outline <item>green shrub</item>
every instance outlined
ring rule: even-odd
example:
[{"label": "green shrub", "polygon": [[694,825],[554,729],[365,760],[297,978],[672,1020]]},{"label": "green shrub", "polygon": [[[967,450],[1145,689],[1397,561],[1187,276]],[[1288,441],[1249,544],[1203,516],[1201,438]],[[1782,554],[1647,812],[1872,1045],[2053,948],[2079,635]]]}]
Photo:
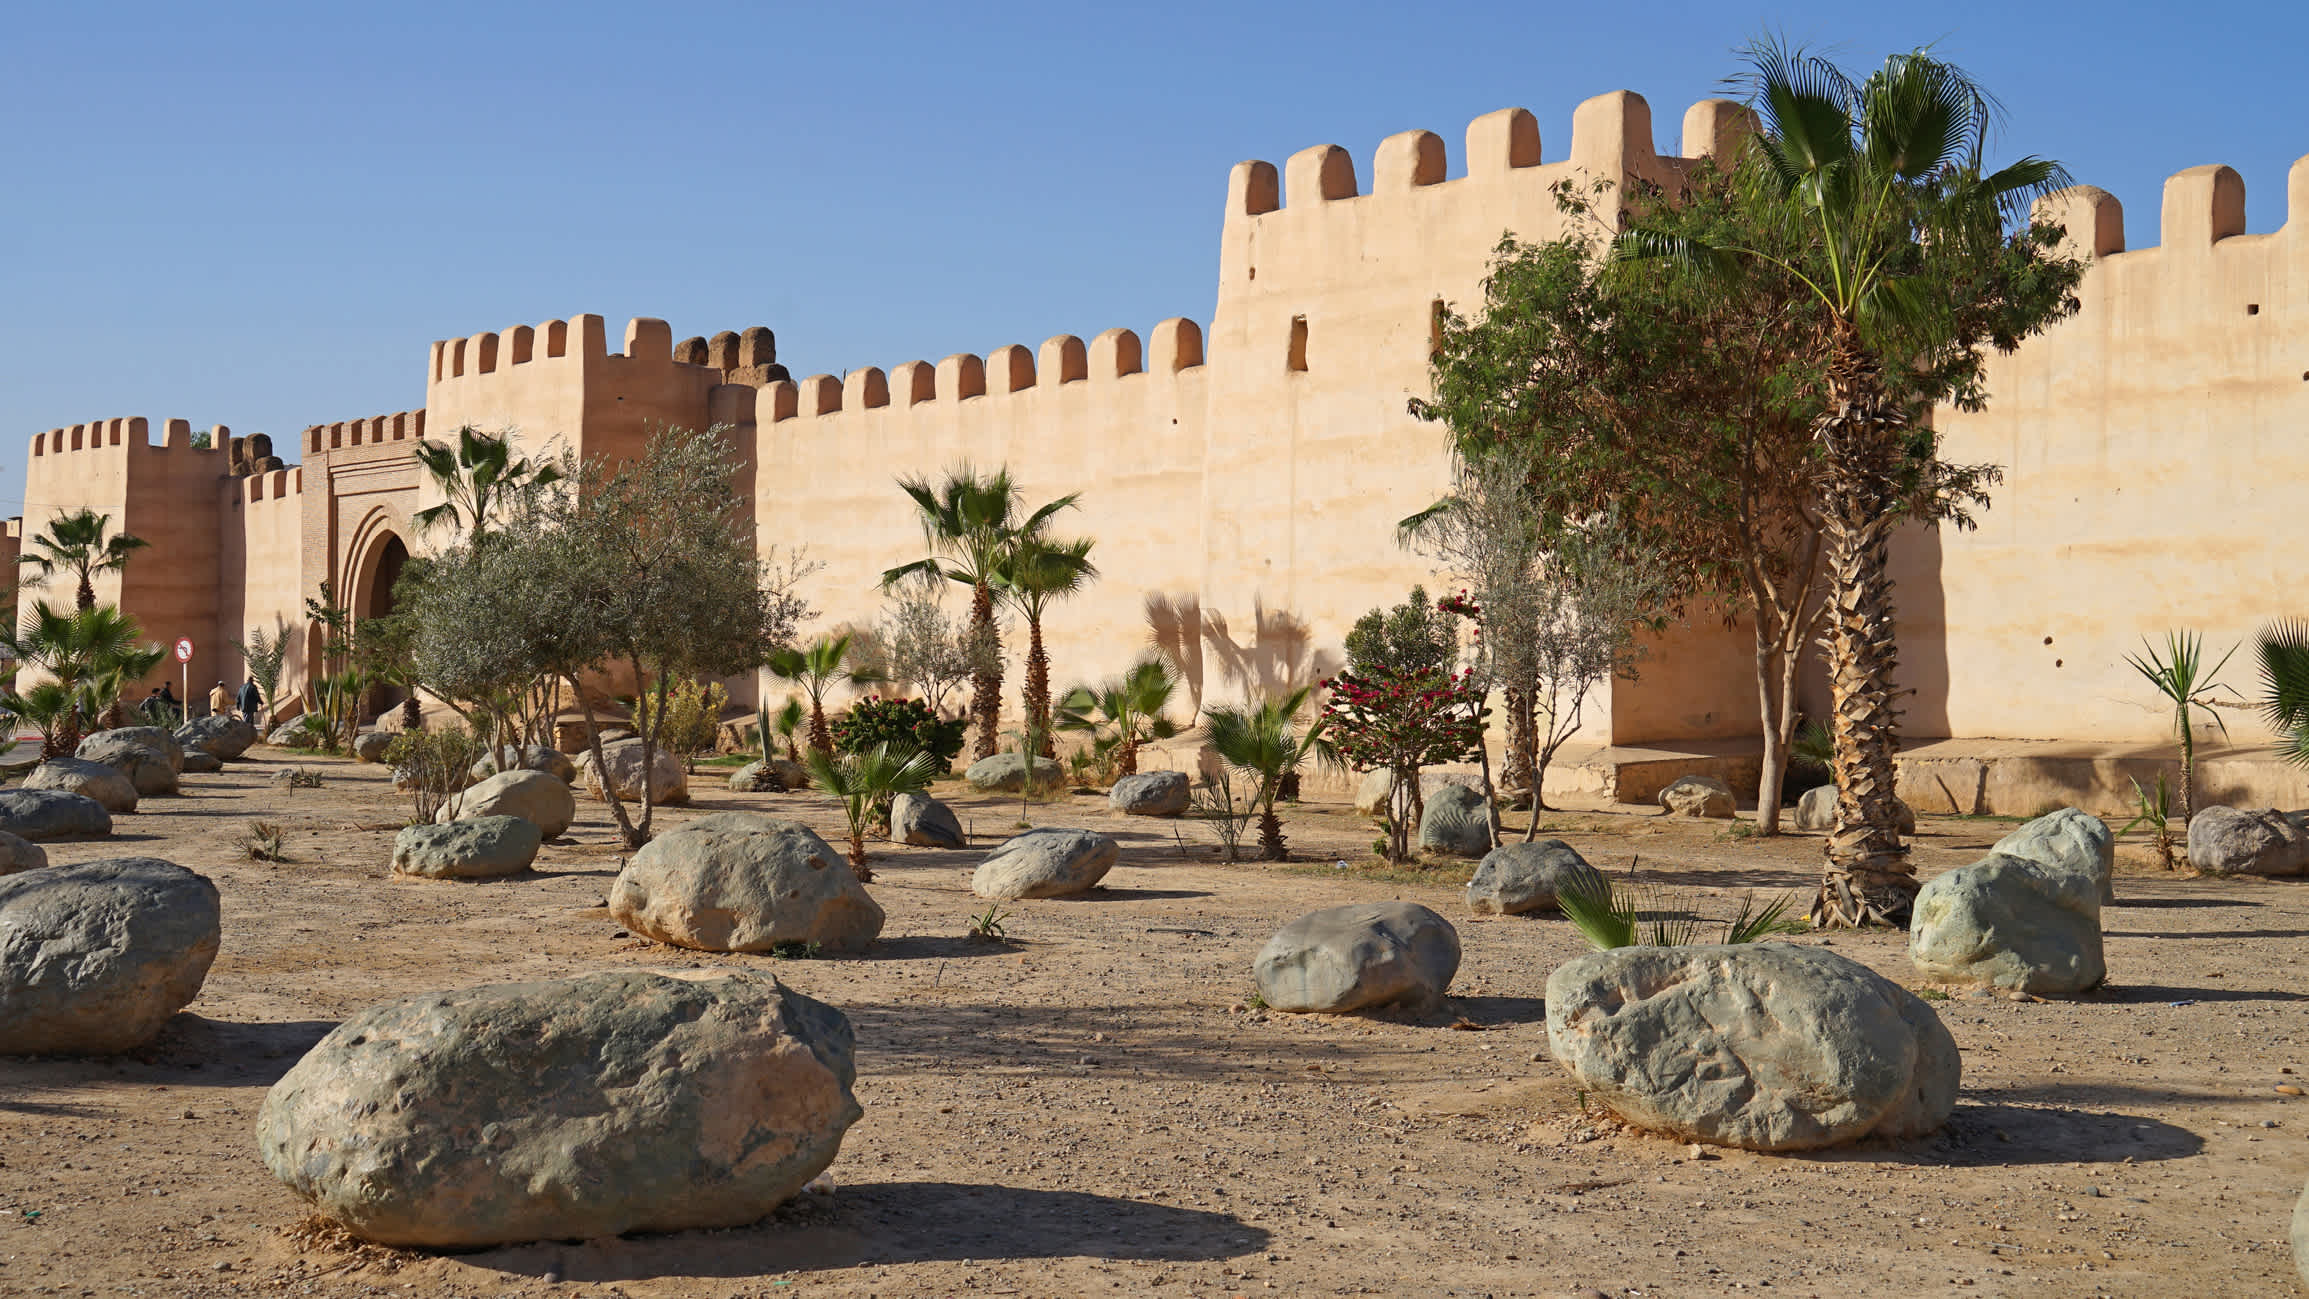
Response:
[{"label": "green shrub", "polygon": [[437,730],[404,732],[388,744],[382,757],[414,799],[415,824],[431,824],[442,803],[471,783],[470,769],[486,749],[484,745],[462,726],[449,726]]},{"label": "green shrub", "polygon": [[938,774],[949,773],[953,760],[960,751],[967,723],[965,719],[943,720],[920,699],[886,699],[869,697],[861,699],[831,725],[832,738],[837,751],[858,755],[883,745],[930,754]]}]

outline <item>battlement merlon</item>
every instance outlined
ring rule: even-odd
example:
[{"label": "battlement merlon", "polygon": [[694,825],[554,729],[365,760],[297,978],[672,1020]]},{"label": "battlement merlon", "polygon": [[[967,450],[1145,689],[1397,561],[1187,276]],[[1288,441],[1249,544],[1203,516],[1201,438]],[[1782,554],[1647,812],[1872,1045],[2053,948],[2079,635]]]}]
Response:
[{"label": "battlement merlon", "polygon": [[744,393],[733,387],[715,391],[715,422],[766,424],[856,411],[1011,398],[1047,385],[1119,383],[1137,377],[1165,383],[1204,364],[1203,330],[1194,320],[1173,317],[1156,324],[1145,341],[1133,329],[1108,329],[1088,342],[1070,333],[1051,337],[1035,351],[1013,343],[984,356],[956,353],[934,364],[917,359],[887,370],[870,366],[852,370],[842,377],[824,374],[762,385],[747,408]]},{"label": "battlement merlon", "polygon": [[421,408],[372,418],[313,425],[304,430],[302,440],[307,456],[314,456],[337,450],[391,442],[411,442],[422,440],[425,435],[425,411]]},{"label": "battlement merlon", "polygon": [[219,423],[209,431],[209,446],[195,447],[191,423],[183,419],[163,420],[163,441],[157,445],[151,441],[149,421],[144,417],[120,417],[51,429],[34,435],[30,455],[35,459],[75,452],[139,449],[152,452],[182,451],[193,457],[224,453],[231,439],[230,428]]},{"label": "battlement merlon", "polygon": [[[2061,227],[2066,233],[2064,247],[2071,255],[2098,260],[2170,250],[2178,257],[2204,256],[2224,241],[2248,236],[2245,215],[2246,188],[2242,175],[2225,165],[2204,165],[2185,169],[2168,177],[2161,192],[2159,243],[2136,249],[2127,247],[2122,203],[2113,195],[2092,185],[2074,185],[2038,199],[2032,210],[2033,220]],[[2307,239],[2296,230],[2309,230],[2309,155],[2291,164],[2287,180],[2287,220],[2276,234]]]}]

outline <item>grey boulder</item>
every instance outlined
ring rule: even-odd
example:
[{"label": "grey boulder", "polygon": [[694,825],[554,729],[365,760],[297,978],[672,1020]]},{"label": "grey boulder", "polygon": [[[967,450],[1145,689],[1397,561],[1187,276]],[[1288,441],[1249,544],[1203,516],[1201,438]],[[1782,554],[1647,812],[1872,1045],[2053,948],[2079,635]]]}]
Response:
[{"label": "grey boulder", "polygon": [[1001,900],[1070,896],[1085,893],[1099,883],[1119,859],[1119,844],[1109,836],[1085,830],[1048,827],[1025,831],[1000,844],[974,871],[971,890],[980,897]]},{"label": "grey boulder", "polygon": [[[1827,832],[1834,829],[1838,792],[1834,785],[1822,785],[1806,791],[1798,798],[1794,816],[1795,828],[1802,831]],[[1902,835],[1913,835],[1916,823],[1914,810],[1904,801],[1895,799],[1896,826]]]},{"label": "grey boulder", "polygon": [[729,779],[729,788],[736,792],[771,793],[805,789],[810,785],[807,771],[801,764],[784,758],[776,758],[765,761],[755,761],[739,768]]},{"label": "grey boulder", "polygon": [[213,714],[187,723],[174,732],[174,739],[186,750],[199,749],[222,761],[236,760],[259,740],[257,727],[249,721],[238,717]]},{"label": "grey boulder", "polygon": [[1918,1137],[1941,1127],[1953,1108],[1960,1072],[1958,1049],[1929,1004],[1860,964],[1822,949],[1768,943],[1724,946],[1628,947],[1580,955],[1555,968],[1545,987],[1550,1051],[1584,1088],[1630,1124],[1686,1140],[1765,1151],[1803,1150],[1844,1144],[1869,1136]]},{"label": "grey boulder", "polygon": [[1577,851],[1559,839],[1504,843],[1483,858],[1465,891],[1466,902],[1475,913],[1509,915],[1558,908],[1558,894],[1570,889],[1601,890],[1604,880]]},{"label": "grey boulder", "polygon": [[134,783],[117,769],[109,765],[80,758],[59,757],[45,760],[27,776],[23,787],[25,791],[54,791],[76,794],[94,801],[108,812],[127,813],[137,811],[139,795]]},{"label": "grey boulder", "polygon": [[1437,1003],[1447,992],[1461,961],[1461,946],[1455,928],[1436,912],[1414,903],[1388,902],[1353,904],[1316,911],[1294,919],[1275,934],[1255,958],[1253,976],[1259,996],[1272,1008],[1289,1012],[1340,1013],[1393,1004],[1422,1007]]},{"label": "grey boulder", "polygon": [[494,815],[442,824],[408,826],[397,834],[390,868],[397,874],[436,879],[486,879],[518,874],[530,868],[542,842],[540,826],[517,816]]},{"label": "grey boulder", "polygon": [[351,751],[357,761],[367,764],[379,764],[384,762],[386,751],[399,736],[391,733],[372,730],[362,732],[355,736]]},{"label": "grey boulder", "polygon": [[0,876],[43,868],[49,864],[45,850],[15,834],[0,832]]},{"label": "grey boulder", "polygon": [[127,748],[141,749],[166,761],[172,772],[182,770],[185,748],[171,732],[158,726],[133,726],[93,732],[83,737],[76,751],[76,756],[119,766],[116,754]]},{"label": "grey boulder", "polygon": [[588,796],[606,802],[612,790],[620,800],[639,802],[644,797],[645,781],[654,805],[686,803],[689,799],[686,770],[677,756],[661,748],[656,750],[645,770],[643,743],[637,738],[603,745],[599,769],[590,747],[576,763],[579,782]]},{"label": "grey boulder", "polygon": [[761,952],[789,944],[814,944],[830,954],[863,952],[880,933],[886,916],[839,853],[805,825],[765,815],[739,812],[710,814],[652,840],[629,859],[610,890],[609,909],[613,919],[644,938],[692,949],[728,952]]},{"label": "grey boulder", "polygon": [[61,789],[23,789],[0,791],[0,830],[29,841],[108,836],[112,829],[111,815],[103,805],[88,797]]},{"label": "grey boulder", "polygon": [[2025,823],[1992,846],[1989,852],[2038,862],[2050,869],[2075,871],[2091,878],[2101,906],[2113,905],[2114,837],[2104,820],[2077,808],[2063,808]]},{"label": "grey boulder", "polygon": [[[1381,768],[1366,773],[1359,779],[1354,800],[1355,811],[1360,815],[1384,822],[1389,814],[1389,803],[1394,787],[1393,773],[1389,769]],[[1452,786],[1480,790],[1482,777],[1476,773],[1421,771],[1420,784],[1423,800],[1431,798],[1440,790]]]},{"label": "grey boulder", "polygon": [[1974,984],[2033,994],[2068,995],[2096,987],[2106,976],[2100,916],[2100,885],[2089,873],[1993,852],[1978,863],[1941,874],[1925,884],[1915,899],[1911,919],[1910,958],[1921,973],[1935,981]]},{"label": "grey boulder", "polygon": [[545,839],[559,838],[566,832],[576,816],[576,797],[570,786],[546,771],[517,769],[496,773],[445,800],[435,817],[439,824],[496,816],[518,817],[533,823]]},{"label": "grey boulder", "polygon": [[1709,776],[1687,775],[1676,780],[1660,791],[1658,801],[1666,814],[1698,818],[1731,819],[1735,816],[1736,803],[1733,791],[1722,781]]},{"label": "grey boulder", "polygon": [[567,784],[575,784],[577,777],[577,767],[570,757],[551,747],[539,745],[504,745],[486,753],[476,761],[469,772],[477,783],[491,776],[510,771],[530,771],[546,773]]},{"label": "grey boulder", "polygon": [[1110,790],[1110,810],[1120,814],[1155,817],[1168,817],[1182,815],[1190,805],[1189,780],[1185,772],[1165,770],[1133,774],[1118,778]]},{"label": "grey boulder", "polygon": [[[1026,788],[1026,764],[1020,754],[1005,752],[991,755],[973,762],[965,771],[965,780],[972,788],[981,792],[1020,793]],[[1055,787],[1061,781],[1061,767],[1055,760],[1037,756],[1034,760],[1034,777],[1037,788]]]},{"label": "grey boulder", "polygon": [[186,774],[212,774],[222,770],[223,760],[203,750],[197,749],[187,749],[184,755],[182,771]]},{"label": "grey boulder", "polygon": [[2187,859],[2193,868],[2209,874],[2245,874],[2267,876],[2298,875],[2309,869],[2309,835],[2296,815],[2272,809],[2242,809],[2214,806],[2200,809],[2187,823]]},{"label": "grey boulder", "polygon": [[1418,845],[1421,850],[1474,858],[1484,857],[1492,848],[1488,808],[1480,791],[1457,785],[1447,785],[1426,796],[1418,830]]},{"label": "grey boulder", "polygon": [[105,1053],[131,1049],[151,1039],[167,1020],[196,997],[219,947],[220,929],[218,891],[208,879],[162,859],[130,857],[59,866],[0,877],[0,1054]]},{"label": "grey boulder", "polygon": [[651,972],[613,972],[540,983],[491,985],[423,995],[362,1009],[331,1032],[271,1088],[258,1115],[258,1149],[273,1174],[321,1213],[365,1239],[395,1246],[452,1248],[741,1226],[759,1220],[829,1166],[861,1109],[854,1097],[854,1032],[841,1012],[750,971],[692,980]]},{"label": "grey boulder", "polygon": [[894,839],[910,845],[950,849],[966,848],[968,844],[963,828],[950,808],[942,802],[925,794],[906,793],[895,796],[891,811],[891,832]]}]

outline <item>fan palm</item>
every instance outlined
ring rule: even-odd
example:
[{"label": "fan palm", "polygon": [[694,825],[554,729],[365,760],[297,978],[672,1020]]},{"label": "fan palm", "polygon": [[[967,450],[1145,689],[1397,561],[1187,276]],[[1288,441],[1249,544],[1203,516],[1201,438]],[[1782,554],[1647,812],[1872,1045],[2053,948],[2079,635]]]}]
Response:
[{"label": "fan palm", "polygon": [[2309,767],[2309,621],[2288,617],[2262,628],[2255,639],[2263,693],[2261,708],[2266,723],[2279,736],[2279,752],[2288,762]]},{"label": "fan palm", "polygon": [[835,685],[866,686],[885,679],[878,672],[850,664],[853,637],[847,633],[834,637],[822,637],[805,648],[785,648],[772,654],[766,665],[772,675],[797,684],[809,698],[809,733],[811,749],[819,753],[832,753],[830,730],[823,712],[823,698]]},{"label": "fan palm", "polygon": [[1219,706],[1205,709],[1205,730],[1211,747],[1225,765],[1255,782],[1254,800],[1258,808],[1261,854],[1265,860],[1286,860],[1288,847],[1274,808],[1286,778],[1297,773],[1311,759],[1330,763],[1336,760],[1324,734],[1325,718],[1319,711],[1313,721],[1303,726],[1297,720],[1308,704],[1313,688],[1303,687],[1283,695],[1267,695],[1256,707]]},{"label": "fan palm", "polygon": [[864,751],[835,757],[832,753],[813,748],[806,758],[806,766],[822,797],[844,806],[849,842],[848,860],[858,879],[871,882],[873,874],[867,863],[865,840],[869,827],[877,823],[888,826],[890,805],[898,794],[919,792],[927,787],[937,768],[936,756],[923,751],[900,749],[884,742]]},{"label": "fan palm", "polygon": [[973,596],[968,634],[973,656],[970,716],[976,729],[974,757],[990,757],[998,747],[1002,674],[999,634],[994,613],[995,589],[1004,560],[1019,540],[1041,536],[1053,516],[1078,502],[1071,494],[1024,514],[1021,494],[1005,468],[984,476],[965,463],[936,484],[926,478],[900,479],[899,484],[917,508],[931,556],[884,572],[881,584],[887,589],[915,576],[943,578],[972,587]]},{"label": "fan palm", "polygon": [[96,599],[92,580],[99,574],[124,571],[130,555],[151,543],[127,533],[109,534],[109,516],[86,508],[57,516],[30,542],[31,547],[19,556],[19,563],[43,583],[64,572],[76,579],[76,608],[86,611],[94,607]]},{"label": "fan palm", "polygon": [[1859,82],[1823,58],[1765,39],[1750,46],[1743,84],[1762,121],[1749,161],[1777,225],[1770,247],[1719,246],[1638,224],[1615,239],[1614,258],[1670,258],[1729,284],[1761,263],[1802,283],[1824,308],[1823,357],[1830,396],[1815,428],[1825,473],[1822,512],[1831,579],[1828,644],[1838,806],[1812,920],[1823,925],[1906,924],[1918,884],[1897,828],[1894,761],[1896,644],[1887,557],[1889,536],[1934,464],[1931,432],[1914,426],[1902,393],[1909,372],[1962,364],[1984,338],[2009,348],[2054,310],[2006,302],[1981,285],[1952,283],[1947,271],[1964,254],[2001,241],[2035,198],[2068,183],[2058,164],[2032,156],[1986,172],[1985,152],[1998,112],[1988,94],[1960,69],[1921,51],[1894,56]]},{"label": "fan palm", "polygon": [[485,433],[468,424],[456,430],[454,447],[421,440],[412,451],[420,466],[444,499],[439,504],[417,512],[412,518],[421,533],[443,527],[463,527],[476,536],[483,534],[494,511],[523,486],[547,486],[562,480],[562,471],[554,463],[515,456],[508,435]]},{"label": "fan palm", "polygon": [[1059,729],[1092,734],[1094,747],[1112,754],[1115,772],[1119,777],[1137,773],[1136,751],[1142,743],[1175,737],[1181,728],[1164,714],[1178,686],[1180,678],[1165,660],[1151,657],[1097,687],[1077,685],[1060,701],[1056,724]]},{"label": "fan palm", "polygon": [[[44,693],[38,684],[28,691],[0,695],[0,706],[42,725],[44,758],[72,753],[85,726],[114,702],[125,685],[150,673],[166,655],[160,648],[140,645],[142,632],[136,621],[109,604],[66,612],[40,600],[19,632],[0,637],[0,645],[23,666],[43,674],[59,691]],[[37,722],[40,715],[51,719],[47,724]]]},{"label": "fan palm", "polygon": [[1087,555],[1095,543],[1089,538],[1060,541],[1029,535],[1019,540],[1005,557],[998,578],[1002,593],[1027,621],[1030,641],[1021,703],[1028,717],[1039,723],[1045,757],[1056,757],[1053,740],[1049,664],[1042,636],[1042,616],[1050,604],[1081,592],[1099,573]]}]

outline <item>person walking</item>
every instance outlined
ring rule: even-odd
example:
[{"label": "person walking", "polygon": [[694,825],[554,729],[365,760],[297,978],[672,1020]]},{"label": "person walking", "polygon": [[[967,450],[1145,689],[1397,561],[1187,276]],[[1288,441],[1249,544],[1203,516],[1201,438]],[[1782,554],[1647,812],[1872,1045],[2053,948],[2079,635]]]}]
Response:
[{"label": "person walking", "polygon": [[182,711],[180,702],[174,695],[171,686],[165,682],[157,693],[157,702],[162,711],[161,725],[172,728],[181,723]]},{"label": "person walking", "polygon": [[252,678],[245,681],[239,692],[238,706],[242,717],[252,725],[261,725],[258,718],[262,708],[262,701],[259,688]]},{"label": "person walking", "polygon": [[229,714],[233,706],[232,697],[223,680],[219,680],[214,685],[208,695],[208,704],[210,715],[221,716]]}]

